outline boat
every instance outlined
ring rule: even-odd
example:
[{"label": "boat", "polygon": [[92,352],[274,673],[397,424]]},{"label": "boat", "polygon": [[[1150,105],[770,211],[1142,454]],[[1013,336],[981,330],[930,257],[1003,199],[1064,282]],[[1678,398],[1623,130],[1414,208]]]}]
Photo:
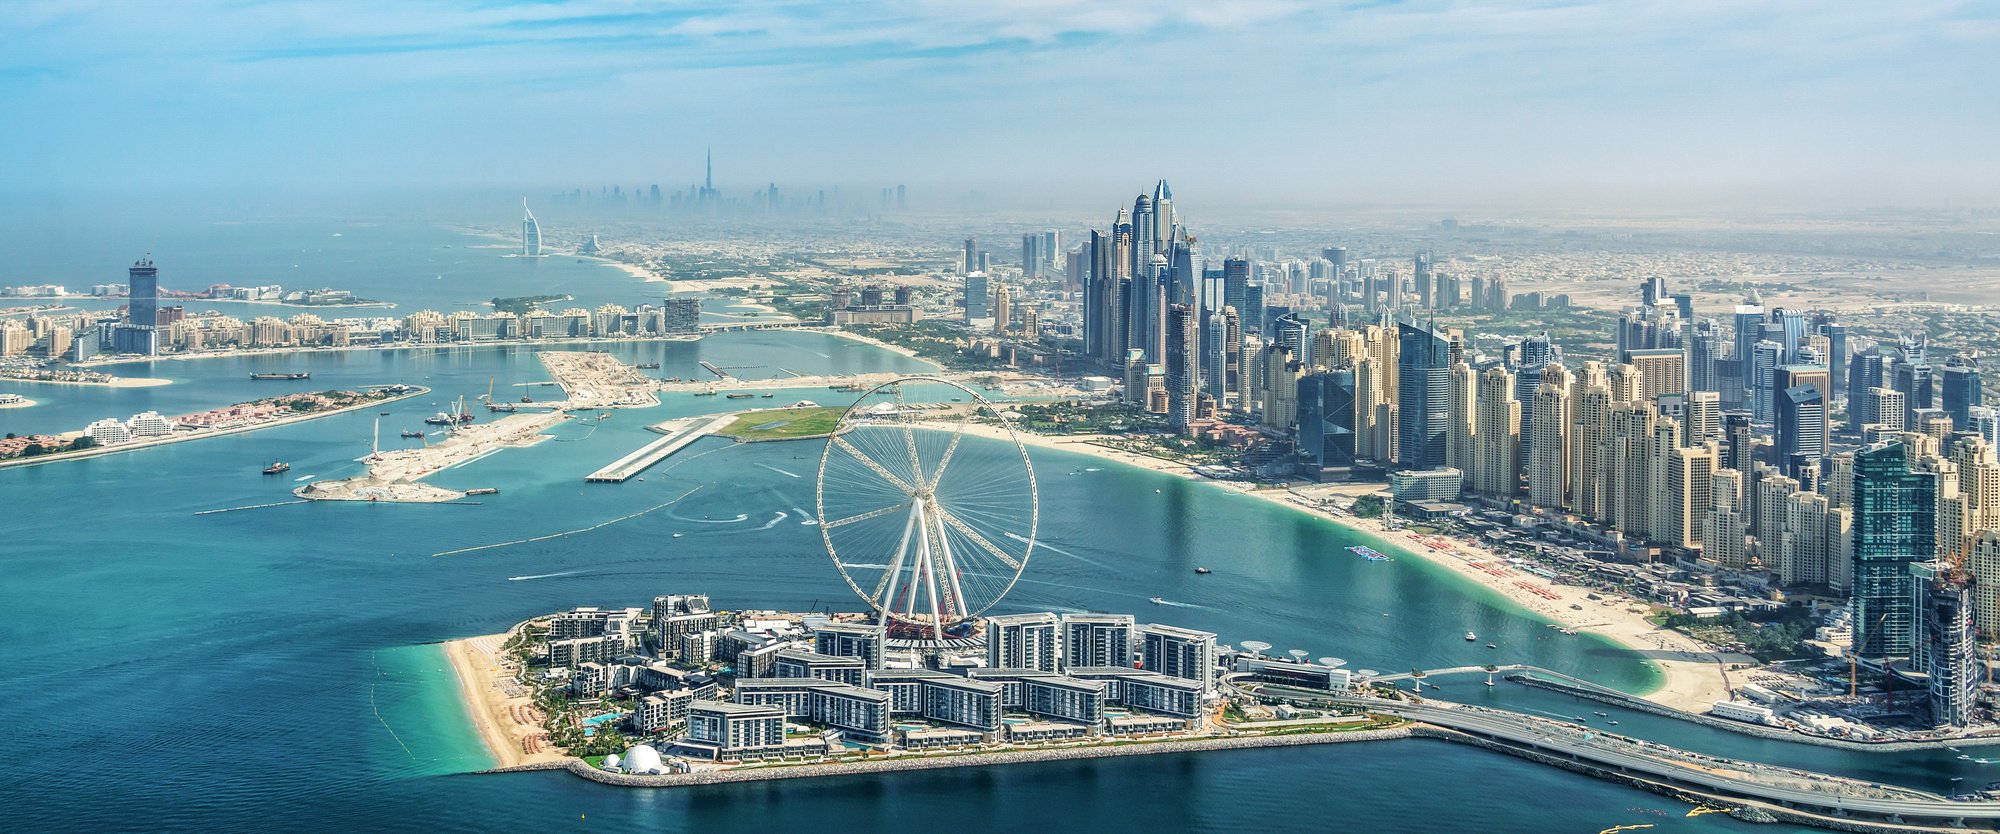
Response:
[{"label": "boat", "polygon": [[677,531],[672,533],[672,538],[679,538],[683,536],[682,532]]},{"label": "boat", "polygon": [[311,378],[310,372],[265,372],[249,374],[252,380],[302,380]]},{"label": "boat", "polygon": [[532,403],[533,401],[532,397],[524,394],[520,399],[520,403]]},{"label": "boat", "polygon": [[[461,423],[460,417],[465,415],[456,416],[449,412],[445,411],[441,411],[430,417],[424,419],[425,424],[449,426],[457,425]],[[469,416],[465,416],[464,422],[470,422]]]},{"label": "boat", "polygon": [[1609,725],[1615,726],[1620,723],[1616,720],[1608,721]]},{"label": "boat", "polygon": [[491,412],[513,413],[518,410],[515,405],[506,403],[501,403],[497,404],[490,404],[487,406]]},{"label": "boat", "polygon": [[391,412],[387,411],[378,412],[378,416],[390,416]]},{"label": "boat", "polygon": [[1490,649],[1497,649],[1497,644],[1489,643],[1485,646]]},{"label": "boat", "polygon": [[1369,547],[1357,545],[1345,548],[1350,552],[1360,556],[1371,561],[1388,561],[1389,557]]},{"label": "boat", "polygon": [[760,396],[763,398],[772,398],[776,395],[773,393],[765,393]]},{"label": "boat", "polygon": [[1468,642],[1475,642],[1477,638],[1476,634],[1472,631],[1468,630],[1464,635],[1464,639]]},{"label": "boat", "polygon": [[406,438],[421,438],[426,436],[425,432],[417,430],[408,430],[401,432],[401,437]]},{"label": "boat", "polygon": [[712,397],[717,395],[717,392],[713,390],[705,390],[692,393],[695,396],[705,396]]},{"label": "boat", "polygon": [[498,488],[489,487],[485,488],[476,488],[466,490],[465,494],[469,496],[497,494],[500,490]]},{"label": "boat", "polygon": [[263,474],[270,475],[280,474],[290,470],[290,465],[282,461],[277,461],[262,470]]},{"label": "boat", "polygon": [[1196,567],[1194,570],[1195,573],[1204,575],[1212,573],[1211,569],[1204,567]]},{"label": "boat", "polygon": [[598,413],[596,419],[603,420],[610,418],[613,415],[608,411],[603,411]]},{"label": "boat", "polygon": [[1593,711],[1593,714],[1600,717],[1608,717],[1608,713],[1601,711]]},{"label": "boat", "polygon": [[661,367],[661,363],[655,362],[649,363],[638,363],[635,367],[639,369],[658,369]]},{"label": "boat", "polygon": [[749,393],[731,393],[726,395],[726,398],[731,399],[746,399],[751,398],[756,395]]},{"label": "boat", "polygon": [[1163,605],[1167,602],[1162,598],[1156,596],[1148,599],[1149,602],[1156,605]]}]

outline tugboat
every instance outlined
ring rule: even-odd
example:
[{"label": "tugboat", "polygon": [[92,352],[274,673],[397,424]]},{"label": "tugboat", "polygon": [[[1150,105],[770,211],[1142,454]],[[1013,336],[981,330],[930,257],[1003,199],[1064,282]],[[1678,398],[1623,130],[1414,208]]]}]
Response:
[{"label": "tugboat", "polygon": [[1212,573],[1211,569],[1204,567],[1196,567],[1194,570],[1195,573],[1204,575]]},{"label": "tugboat", "polygon": [[289,471],[291,467],[288,463],[281,461],[277,461],[262,470],[263,474],[270,475],[280,474]]}]

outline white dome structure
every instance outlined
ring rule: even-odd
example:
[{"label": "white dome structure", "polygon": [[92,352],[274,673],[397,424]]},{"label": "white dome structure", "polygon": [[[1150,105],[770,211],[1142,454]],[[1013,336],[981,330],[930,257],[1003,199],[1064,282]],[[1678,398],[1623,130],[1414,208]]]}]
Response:
[{"label": "white dome structure", "polygon": [[640,744],[628,749],[622,759],[622,768],[627,774],[657,774],[666,772],[659,752],[651,746]]},{"label": "white dome structure", "polygon": [[620,769],[621,757],[617,754],[609,754],[602,760],[602,769],[610,771],[616,771]]}]

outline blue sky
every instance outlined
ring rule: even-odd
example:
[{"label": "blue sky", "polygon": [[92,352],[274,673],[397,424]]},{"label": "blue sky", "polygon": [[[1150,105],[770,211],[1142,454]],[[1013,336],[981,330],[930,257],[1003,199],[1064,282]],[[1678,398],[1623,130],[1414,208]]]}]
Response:
[{"label": "blue sky", "polygon": [[1469,203],[1637,207],[1695,202],[1792,205],[2000,201],[2000,4],[1953,2],[1594,1],[1293,3],[1289,0],[744,3],[542,2],[140,3],[14,0],[0,19],[0,154],[10,161],[2,191],[113,188],[310,190],[660,184],[670,189],[696,181],[703,146],[716,145],[720,186],[860,187],[906,182],[926,193],[1032,192],[1052,201],[1128,191],[1157,175],[1223,203]]}]

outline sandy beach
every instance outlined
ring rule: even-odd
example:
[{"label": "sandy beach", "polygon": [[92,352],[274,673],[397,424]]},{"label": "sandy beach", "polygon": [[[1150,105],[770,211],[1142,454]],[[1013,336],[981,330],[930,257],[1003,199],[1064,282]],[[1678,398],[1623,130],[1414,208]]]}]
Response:
[{"label": "sandy beach", "polygon": [[24,398],[18,401],[0,403],[0,410],[32,407],[36,404],[35,400]]},{"label": "sandy beach", "polygon": [[[1514,569],[1505,555],[1457,538],[1425,536],[1385,527],[1382,521],[1337,514],[1298,501],[1299,494],[1290,489],[1256,489],[1253,484],[1204,479],[1185,464],[1099,445],[1108,438],[1102,435],[1047,436],[1016,431],[1023,444],[1068,451],[1187,478],[1317,516],[1391,542],[1404,554],[1445,568],[1500,595],[1535,616],[1573,630],[1598,635],[1645,656],[1662,670],[1663,684],[1641,697],[1659,704],[1691,712],[1704,713],[1713,702],[1731,697],[1723,663],[1756,664],[1752,657],[1720,653],[1678,632],[1657,627],[1643,617],[1649,604],[1620,595],[1553,583],[1542,577]],[[994,425],[972,424],[967,433],[1004,440],[1008,432]],[[1386,489],[1386,485],[1348,484],[1352,491],[1375,492]],[[1601,599],[1588,599],[1595,592]]]},{"label": "sandy beach", "polygon": [[943,370],[942,366],[932,361],[924,359],[911,349],[888,343],[864,334],[854,332],[841,328],[834,327],[815,331],[871,345],[898,354],[921,361],[939,370]]},{"label": "sandy beach", "polygon": [[537,724],[522,721],[522,717],[536,717],[527,688],[514,682],[512,674],[503,663],[500,648],[512,633],[465,638],[446,642],[443,648],[457,676],[464,705],[497,767],[510,767],[532,763],[561,761],[566,757],[553,749],[544,747],[543,731]]}]

